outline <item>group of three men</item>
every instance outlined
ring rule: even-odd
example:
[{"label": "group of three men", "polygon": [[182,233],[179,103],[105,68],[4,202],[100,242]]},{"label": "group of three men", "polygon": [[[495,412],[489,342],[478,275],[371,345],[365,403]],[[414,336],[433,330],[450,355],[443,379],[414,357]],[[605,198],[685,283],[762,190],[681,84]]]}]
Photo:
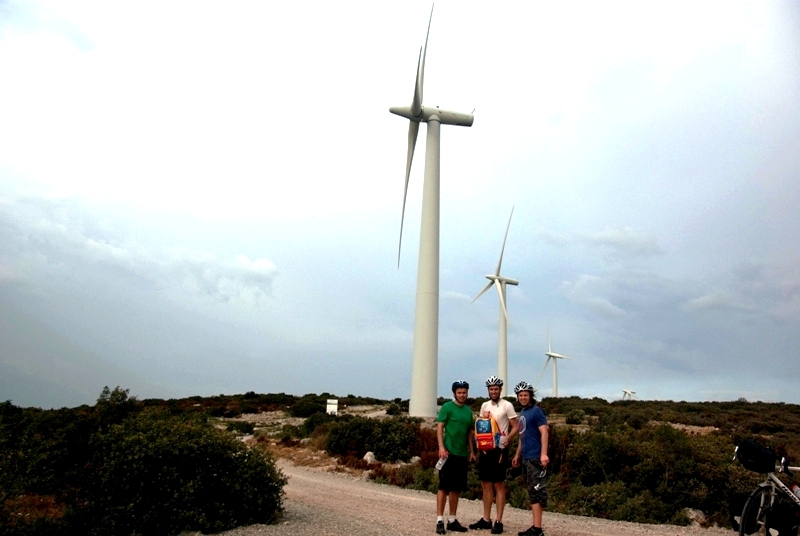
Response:
[{"label": "group of three men", "polygon": [[[542,536],[542,513],[547,503],[546,479],[548,462],[548,426],[545,412],[536,404],[534,388],[523,380],[514,389],[522,408],[518,416],[512,403],[500,397],[504,380],[493,376],[486,380],[489,398],[481,407],[478,417],[493,417],[500,434],[499,444],[492,449],[478,452],[473,438],[473,412],[466,404],[469,386],[465,380],[452,383],[453,400],[443,404],[437,417],[437,433],[440,459],[447,459],[439,471],[436,534],[445,534],[447,530],[457,532],[468,531],[456,519],[459,493],[466,490],[469,462],[477,460],[483,495],[483,518],[468,526],[471,530],[490,529],[492,534],[501,534],[503,530],[502,518],[506,499],[505,479],[508,466],[521,467],[532,509],[533,525],[518,535],[523,536]],[[512,438],[519,434],[519,443],[513,458],[509,459],[508,447]],[[445,526],[444,515],[445,504],[449,500],[449,519]],[[496,516],[493,524],[491,520],[492,502],[496,502]]]}]

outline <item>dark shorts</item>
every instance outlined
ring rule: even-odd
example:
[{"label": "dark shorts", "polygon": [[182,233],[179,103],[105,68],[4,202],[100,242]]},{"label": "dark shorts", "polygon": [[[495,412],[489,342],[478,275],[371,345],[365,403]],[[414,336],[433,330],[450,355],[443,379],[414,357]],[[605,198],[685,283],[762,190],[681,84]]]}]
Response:
[{"label": "dark shorts", "polygon": [[439,470],[439,484],[438,489],[449,492],[462,492],[467,490],[468,458],[450,454],[441,470]]},{"label": "dark shorts", "polygon": [[506,478],[506,474],[507,470],[510,465],[510,458],[508,450],[496,448],[490,451],[482,451],[479,456],[478,465],[479,479],[483,482],[504,482]]},{"label": "dark shorts", "polygon": [[529,495],[530,504],[540,503],[544,509],[547,507],[547,489],[546,484],[547,474],[546,470],[537,459],[525,459],[522,464],[522,477]]}]

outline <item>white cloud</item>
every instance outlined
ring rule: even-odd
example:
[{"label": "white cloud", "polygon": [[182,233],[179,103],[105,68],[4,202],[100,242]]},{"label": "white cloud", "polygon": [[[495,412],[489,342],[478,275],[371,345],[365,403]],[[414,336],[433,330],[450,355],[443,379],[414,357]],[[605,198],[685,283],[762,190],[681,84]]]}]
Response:
[{"label": "white cloud", "polygon": [[628,227],[608,226],[600,232],[588,235],[584,237],[589,243],[611,248],[618,252],[625,253],[636,256],[646,256],[663,254],[662,248],[660,248],[654,235],[634,230]]},{"label": "white cloud", "polygon": [[688,310],[695,311],[710,309],[728,309],[751,310],[751,308],[735,302],[730,296],[723,292],[717,292],[688,300],[684,305]]}]

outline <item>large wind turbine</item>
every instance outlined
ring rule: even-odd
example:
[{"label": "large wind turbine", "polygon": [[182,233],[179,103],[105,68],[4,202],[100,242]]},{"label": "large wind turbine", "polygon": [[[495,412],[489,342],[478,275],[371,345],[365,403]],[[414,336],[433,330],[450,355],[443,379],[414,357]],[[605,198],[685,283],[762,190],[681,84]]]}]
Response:
[{"label": "large wind turbine", "polygon": [[424,48],[420,51],[413,99],[410,106],[390,108],[390,112],[409,119],[407,160],[399,245],[398,250],[398,268],[402,241],[402,232],[410,172],[420,122],[427,122],[427,134],[419,253],[416,298],[415,320],[409,412],[410,416],[435,416],[437,411],[439,287],[439,267],[440,125],[445,124],[464,126],[471,126],[474,120],[472,115],[423,106],[423,80],[428,38],[432,16],[432,9]]},{"label": "large wind turbine", "polygon": [[638,398],[635,395],[636,392],[628,389],[627,388],[622,390],[623,393],[622,400],[632,400]]},{"label": "large wind turbine", "polygon": [[487,274],[485,277],[490,281],[471,302],[473,303],[483,294],[493,286],[497,289],[500,303],[499,326],[498,359],[497,375],[504,382],[500,396],[506,396],[507,386],[507,325],[508,319],[506,303],[506,284],[515,285],[519,284],[518,280],[507,278],[500,275],[501,266],[508,233],[514,208],[512,207],[497,267],[494,274]]},{"label": "large wind turbine", "polygon": [[552,352],[551,346],[549,327],[547,331],[548,337],[548,350],[545,354],[547,359],[538,379],[537,380],[537,386],[548,364],[552,358],[553,366],[553,390],[552,394],[554,398],[558,398],[557,371],[557,361],[560,359],[571,359],[570,357]]}]

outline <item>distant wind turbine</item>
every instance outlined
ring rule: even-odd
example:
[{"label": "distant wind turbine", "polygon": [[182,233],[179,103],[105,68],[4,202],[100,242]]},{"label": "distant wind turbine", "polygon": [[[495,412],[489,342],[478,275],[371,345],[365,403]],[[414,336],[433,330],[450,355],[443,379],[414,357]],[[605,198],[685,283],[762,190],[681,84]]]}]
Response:
[{"label": "distant wind turbine", "polygon": [[507,326],[508,318],[506,302],[506,284],[514,285],[518,285],[520,281],[501,276],[500,272],[508,233],[514,208],[512,207],[498,263],[494,274],[487,274],[485,277],[490,281],[471,302],[473,303],[482,295],[494,285],[497,290],[500,304],[499,325],[498,360],[498,376],[504,382],[500,396],[506,396],[507,386]]},{"label": "distant wind turbine", "polygon": [[571,359],[570,357],[552,352],[551,345],[549,327],[549,325],[547,330],[548,338],[548,350],[545,354],[547,359],[538,379],[536,383],[537,386],[549,362],[552,360],[553,364],[553,386],[552,393],[554,398],[558,397],[557,368],[557,361],[560,359]]},{"label": "distant wind turbine", "polygon": [[409,120],[407,161],[398,253],[398,269],[400,258],[404,217],[410,173],[420,122],[427,122],[427,134],[418,268],[409,414],[413,416],[435,416],[437,409],[439,292],[439,230],[440,168],[440,124],[472,126],[473,115],[423,106],[423,80],[428,38],[433,11],[432,7],[424,49],[420,51],[413,99],[410,106],[390,107],[390,112]]},{"label": "distant wind turbine", "polygon": [[637,399],[639,398],[635,396],[636,392],[628,389],[627,388],[622,390],[623,393],[622,400],[632,400]]}]

